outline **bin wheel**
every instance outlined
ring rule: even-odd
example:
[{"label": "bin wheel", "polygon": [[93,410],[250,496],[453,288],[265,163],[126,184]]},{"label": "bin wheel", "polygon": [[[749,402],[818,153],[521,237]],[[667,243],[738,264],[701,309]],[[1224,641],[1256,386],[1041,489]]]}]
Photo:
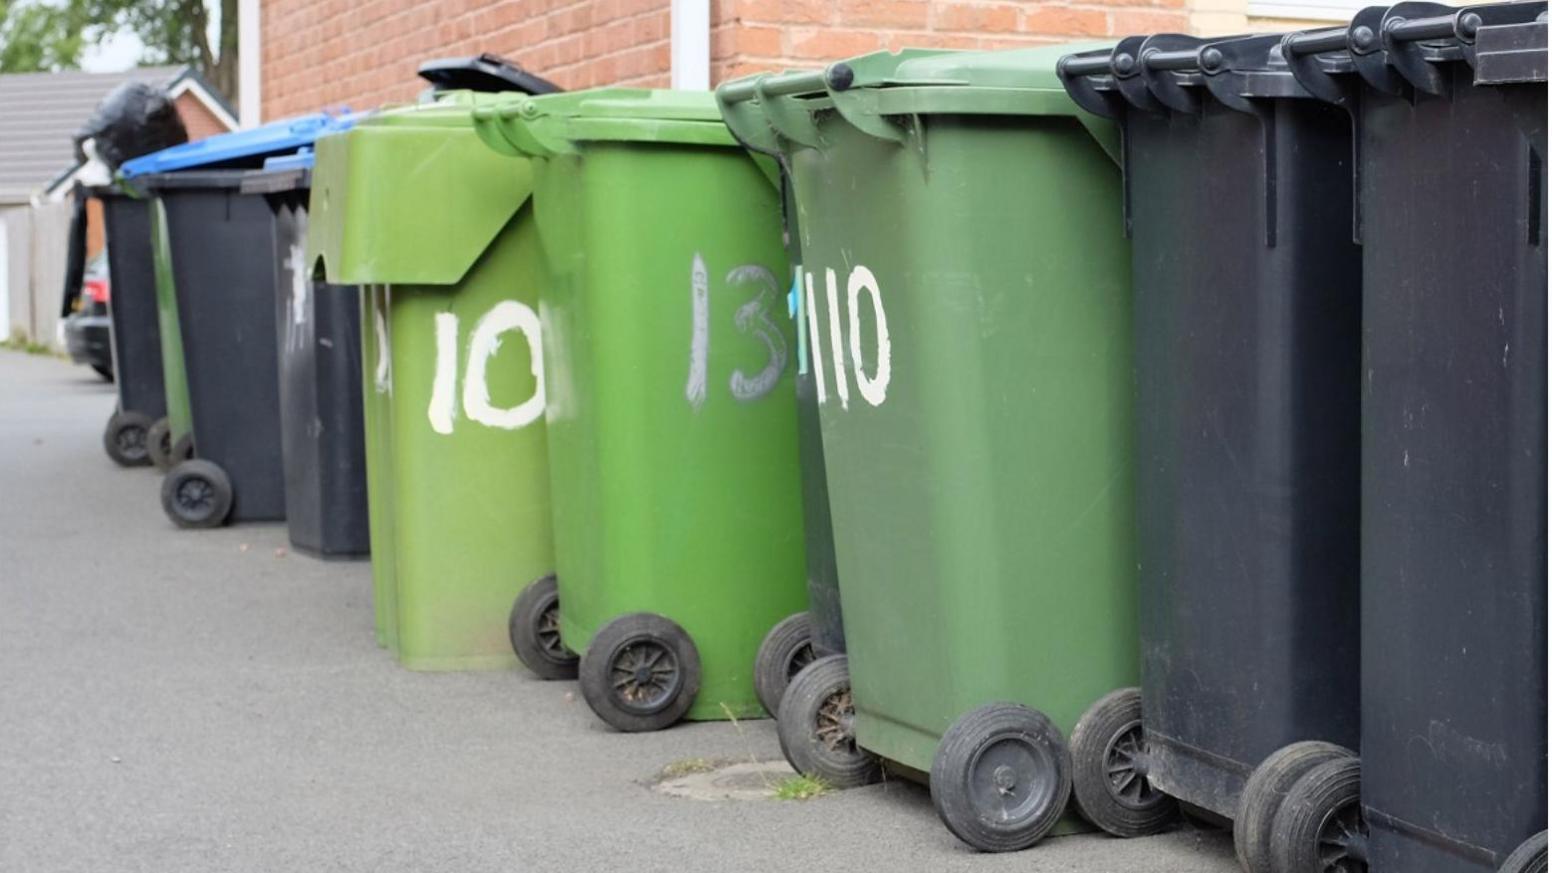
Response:
[{"label": "bin wheel", "polygon": [[515,601],[509,619],[509,635],[514,651],[523,664],[540,679],[551,680],[575,679],[578,674],[578,656],[563,644],[559,627],[559,600],[556,575],[551,574],[534,581],[524,588]]},{"label": "bin wheel", "polygon": [[173,443],[170,431],[170,422],[165,416],[152,423],[147,432],[146,439],[146,446],[151,463],[157,468],[164,471],[169,470],[174,463],[171,458]]},{"label": "bin wheel", "polygon": [[147,437],[151,422],[148,416],[141,413],[119,411],[111,416],[105,429],[103,439],[105,451],[112,460],[120,466],[129,467],[145,466],[151,463],[147,445]]},{"label": "bin wheel", "polygon": [[787,617],[773,626],[763,640],[758,650],[754,668],[754,684],[757,697],[768,714],[776,717],[786,688],[796,674],[816,659],[812,644],[812,628],[810,618],[805,611]]},{"label": "bin wheel", "polygon": [[194,458],[195,454],[192,434],[186,434],[172,443],[169,459],[169,464],[174,465]]},{"label": "bin wheel", "polygon": [[1360,802],[1361,765],[1358,757],[1349,755],[1330,759],[1307,771],[1289,790],[1273,822],[1270,851],[1278,870],[1288,873],[1363,873],[1367,871],[1367,828],[1363,819]]},{"label": "bin wheel", "polygon": [[1015,703],[995,703],[972,710],[957,720],[943,736],[932,763],[929,787],[939,817],[951,832],[976,850],[991,852],[1015,851],[1035,845],[1056,825],[1071,795],[1071,767],[1068,749],[1060,732],[1043,713]]},{"label": "bin wheel", "polygon": [[677,722],[686,714],[698,694],[701,680],[700,656],[690,636],[675,622],[654,613],[636,613],[613,619],[596,632],[578,664],[582,695],[595,714],[621,732],[640,732],[660,730]]},{"label": "bin wheel", "polygon": [[227,474],[221,467],[207,460],[196,459],[180,462],[164,476],[161,494],[163,508],[170,519],[179,527],[191,529],[220,527],[226,520],[233,506],[233,487]]},{"label": "bin wheel", "polygon": [[1548,841],[1547,832],[1543,831],[1529,839],[1511,854],[1500,868],[1499,873],[1548,873]]},{"label": "bin wheel", "polygon": [[114,381],[114,371],[110,365],[98,364],[91,364],[91,369],[103,380],[110,383]]},{"label": "bin wheel", "polygon": [[1245,873],[1275,873],[1270,847],[1272,825],[1287,793],[1302,776],[1318,765],[1333,759],[1354,756],[1351,751],[1335,744],[1317,741],[1306,741],[1285,746],[1266,758],[1252,773],[1241,794],[1233,829],[1236,852]]},{"label": "bin wheel", "polygon": [[1086,819],[1104,831],[1119,837],[1136,837],[1159,833],[1178,821],[1178,807],[1174,799],[1153,787],[1148,780],[1149,759],[1145,745],[1142,723],[1142,702],[1140,688],[1125,688],[1110,693],[1092,705],[1075,726],[1070,740],[1073,774],[1073,790],[1078,807]]},{"label": "bin wheel", "polygon": [[819,779],[834,789],[856,787],[876,781],[881,775],[880,764],[874,756],[857,746],[854,725],[855,714],[847,656],[838,654],[815,660],[798,672],[787,687],[777,713],[777,729],[780,746],[787,760],[799,773]]}]

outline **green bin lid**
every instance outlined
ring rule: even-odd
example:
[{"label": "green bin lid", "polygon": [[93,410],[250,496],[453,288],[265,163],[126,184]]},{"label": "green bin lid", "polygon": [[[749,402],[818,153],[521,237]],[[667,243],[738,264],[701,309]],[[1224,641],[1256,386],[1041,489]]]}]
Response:
[{"label": "green bin lid", "polygon": [[486,148],[474,130],[470,111],[506,100],[509,93],[446,92],[430,103],[384,109],[345,132],[318,139],[310,207],[308,262],[322,261],[327,280],[339,284],[392,284],[451,285],[460,281],[532,194],[532,177],[529,162],[508,160]]},{"label": "green bin lid", "polygon": [[1073,103],[1056,73],[1057,60],[1074,52],[1110,47],[1111,42],[1099,41],[992,51],[914,50],[876,52],[840,61],[820,71],[750,76],[722,85],[716,93],[727,122],[741,141],[760,151],[779,151],[785,141],[815,147],[822,145],[811,113],[831,109],[864,132],[903,142],[907,130],[891,118],[937,114],[1032,115],[1072,116],[1089,129],[1112,156],[1118,155],[1118,140],[1113,125]]},{"label": "green bin lid", "polygon": [[481,136],[491,147],[508,155],[545,156],[575,151],[578,143],[603,141],[668,143],[733,147],[739,145],[724,124],[714,96],[709,92],[611,88],[537,96],[507,96],[500,104],[478,107],[473,114]]}]

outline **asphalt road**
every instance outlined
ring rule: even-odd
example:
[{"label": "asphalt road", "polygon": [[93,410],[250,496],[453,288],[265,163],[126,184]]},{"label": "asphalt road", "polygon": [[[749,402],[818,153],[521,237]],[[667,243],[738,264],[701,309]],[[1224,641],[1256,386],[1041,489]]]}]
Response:
[{"label": "asphalt road", "polygon": [[653,735],[620,735],[601,726],[567,683],[541,683],[521,673],[419,674],[405,671],[373,643],[369,572],[365,563],[325,563],[289,553],[279,526],[250,526],[205,533],[178,532],[163,518],[152,471],[116,469],[102,452],[100,434],[115,399],[86,368],[0,350],[0,872],[17,873],[228,871],[717,871],[1091,871],[1095,873],[1230,873],[1237,870],[1226,834],[1193,829],[1133,842],[1090,836],[1062,837],[1011,857],[974,854],[941,828],[925,789],[901,781],[802,801],[704,801],[664,795],[648,787],[664,767],[692,758],[768,760],[781,757],[770,723],[686,725]]}]

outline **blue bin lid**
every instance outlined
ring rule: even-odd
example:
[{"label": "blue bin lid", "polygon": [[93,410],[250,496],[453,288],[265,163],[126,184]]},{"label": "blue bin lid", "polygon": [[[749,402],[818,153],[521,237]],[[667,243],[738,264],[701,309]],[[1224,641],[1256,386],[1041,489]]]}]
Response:
[{"label": "blue bin lid", "polygon": [[363,114],[333,114],[321,112],[275,122],[252,129],[233,132],[175,146],[125,162],[119,169],[124,178],[226,164],[251,159],[250,167],[259,161],[253,160],[268,155],[281,155],[309,148],[318,137],[350,129]]}]

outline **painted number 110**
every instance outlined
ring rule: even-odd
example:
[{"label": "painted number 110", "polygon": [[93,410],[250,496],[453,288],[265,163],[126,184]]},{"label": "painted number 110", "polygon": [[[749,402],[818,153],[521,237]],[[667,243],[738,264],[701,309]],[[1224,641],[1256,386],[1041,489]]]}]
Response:
[{"label": "painted number 110", "polygon": [[[828,334],[835,393],[843,409],[849,408],[849,388],[847,376],[848,350],[851,374],[860,395],[868,404],[877,407],[885,401],[891,378],[891,345],[886,316],[878,280],[869,268],[859,265],[853,268],[845,283],[846,325],[849,343],[844,343],[839,291],[836,270],[825,268],[823,290],[828,318]],[[823,346],[813,271],[803,271],[805,290],[804,296],[810,353],[819,403],[826,403],[828,396],[822,350]],[[874,370],[871,376],[865,371],[859,308],[864,291],[871,305],[876,333]]]}]

